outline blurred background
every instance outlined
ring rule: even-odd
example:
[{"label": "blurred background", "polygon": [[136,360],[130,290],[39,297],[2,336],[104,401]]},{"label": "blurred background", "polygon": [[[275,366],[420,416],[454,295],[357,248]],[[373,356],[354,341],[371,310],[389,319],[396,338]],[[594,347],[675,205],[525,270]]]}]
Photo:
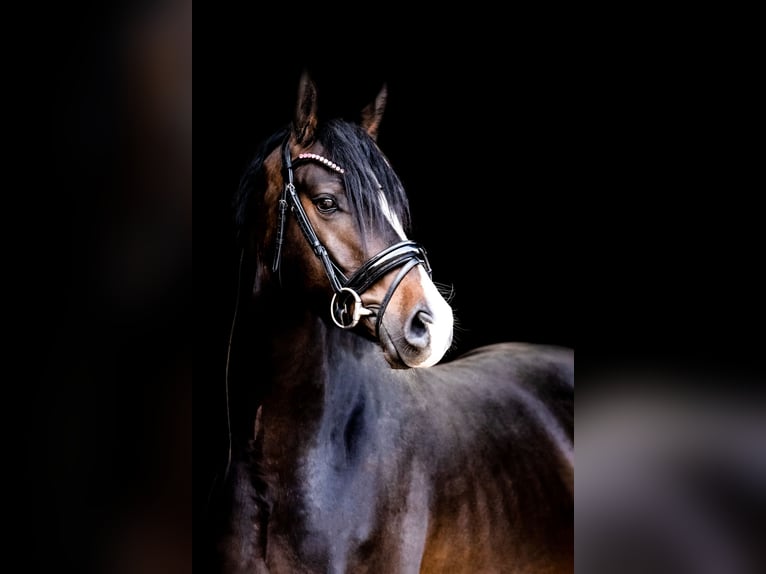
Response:
[{"label": "blurred background", "polygon": [[9,563],[22,572],[188,572],[191,568],[192,482],[191,478],[192,310],[191,67],[191,0],[156,0],[143,2],[85,3],[15,6],[6,13],[4,41],[6,109],[5,162],[9,201],[4,212],[7,250],[13,254],[6,277],[9,288],[5,380],[10,392],[2,417],[7,440]]}]

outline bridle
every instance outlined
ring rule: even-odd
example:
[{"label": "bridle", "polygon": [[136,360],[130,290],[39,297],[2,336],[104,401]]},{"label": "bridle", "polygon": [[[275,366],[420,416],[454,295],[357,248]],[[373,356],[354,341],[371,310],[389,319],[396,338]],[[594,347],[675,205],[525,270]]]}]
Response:
[{"label": "bridle", "polygon": [[[339,328],[348,329],[355,327],[363,316],[376,315],[375,336],[379,338],[382,317],[395,291],[408,272],[417,265],[423,265],[430,277],[431,268],[424,248],[416,242],[407,240],[391,245],[372,257],[347,279],[319,239],[299,199],[294,182],[294,163],[301,161],[312,161],[343,174],[344,170],[332,161],[317,154],[302,154],[296,162],[292,161],[287,138],[282,147],[283,173],[285,184],[279,202],[276,244],[272,269],[275,273],[279,270],[287,207],[293,213],[304,236],[322,264],[334,293],[330,305],[331,318]],[[400,268],[376,311],[363,306],[360,295],[388,273]]]}]

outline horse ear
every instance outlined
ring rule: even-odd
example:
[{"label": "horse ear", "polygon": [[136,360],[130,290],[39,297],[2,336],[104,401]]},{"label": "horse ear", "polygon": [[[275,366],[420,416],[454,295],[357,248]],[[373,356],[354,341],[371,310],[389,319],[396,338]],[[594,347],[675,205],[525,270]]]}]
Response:
[{"label": "horse ear", "polygon": [[293,123],[293,133],[298,144],[305,145],[309,144],[313,141],[315,129],[317,124],[317,99],[316,86],[305,70],[300,79],[298,93],[298,98],[295,115]]},{"label": "horse ear", "polygon": [[374,141],[377,139],[378,131],[385,107],[387,98],[387,86],[384,84],[374,101],[369,104],[362,110],[361,117],[361,125]]}]

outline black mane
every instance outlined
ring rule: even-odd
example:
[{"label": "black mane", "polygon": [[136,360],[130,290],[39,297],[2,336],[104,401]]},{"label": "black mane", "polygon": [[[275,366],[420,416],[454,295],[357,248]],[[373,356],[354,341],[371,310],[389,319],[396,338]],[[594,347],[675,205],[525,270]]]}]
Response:
[{"label": "black mane", "polygon": [[238,237],[242,241],[249,229],[253,226],[254,216],[262,206],[266,183],[263,165],[267,157],[282,143],[289,132],[288,128],[282,128],[261,143],[253,159],[241,178],[239,186],[233,200],[234,216]]},{"label": "black mane", "polygon": [[[376,144],[360,126],[341,120],[331,120],[318,126],[314,138],[323,145],[327,158],[344,168],[344,187],[358,225],[362,231],[379,229],[380,224],[386,220],[380,208],[377,195],[378,186],[381,186],[390,209],[400,220],[405,231],[409,230],[410,220],[409,205],[401,182]],[[235,220],[239,236],[243,238],[252,225],[255,213],[261,208],[266,185],[263,169],[263,162],[284,140],[290,130],[283,128],[262,143],[255,157],[245,172],[234,200]]]}]

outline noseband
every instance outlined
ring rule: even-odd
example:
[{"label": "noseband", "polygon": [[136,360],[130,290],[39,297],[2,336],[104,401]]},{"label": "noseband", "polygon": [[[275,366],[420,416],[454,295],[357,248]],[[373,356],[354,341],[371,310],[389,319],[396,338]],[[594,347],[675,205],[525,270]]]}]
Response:
[{"label": "noseband", "polygon": [[[276,244],[272,271],[277,272],[279,268],[283,243],[286,214],[288,207],[295,217],[302,232],[315,254],[320,260],[334,292],[330,306],[332,320],[339,328],[348,329],[355,327],[363,316],[377,315],[375,330],[378,339],[383,315],[395,291],[408,272],[418,264],[423,265],[430,277],[431,269],[424,248],[414,241],[402,241],[383,250],[368,260],[349,278],[344,275],[337,264],[333,262],[327,250],[318,237],[299,199],[294,183],[293,163],[287,139],[282,148],[283,167],[285,184],[279,202]],[[386,274],[397,268],[401,268],[388,289],[377,311],[364,307],[360,296]],[[343,175],[344,171],[340,166],[317,154],[301,154],[300,159],[307,161],[314,161]]]}]

